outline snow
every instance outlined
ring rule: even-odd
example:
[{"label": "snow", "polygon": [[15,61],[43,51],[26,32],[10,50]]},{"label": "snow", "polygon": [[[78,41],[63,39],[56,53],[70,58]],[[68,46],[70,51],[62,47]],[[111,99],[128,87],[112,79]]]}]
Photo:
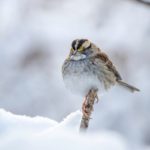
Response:
[{"label": "snow", "polygon": [[86,135],[79,133],[79,127],[81,116],[81,112],[79,111],[72,113],[66,117],[63,121],[59,122],[46,118],[42,117],[33,117],[15,115],[2,109],[0,109],[0,149],[3,150],[12,150],[10,149],[19,150],[34,150],[32,149],[41,150],[50,150],[48,149],[54,150],[58,150],[62,149],[69,150],[82,150],[84,149],[89,150],[93,149],[94,150],[100,150],[98,149],[105,150],[128,150],[127,147],[126,141],[118,134],[114,132],[107,131],[103,132],[102,131],[94,134],[86,134]]},{"label": "snow", "polygon": [[[150,94],[149,90],[150,86],[149,78],[150,74],[150,41],[150,9],[144,5],[133,0],[75,0],[65,0],[61,1],[57,0],[1,0],[0,3],[0,108],[3,108],[13,113],[21,115],[49,117],[53,120],[60,121],[70,113],[81,108],[83,102],[83,98],[73,94],[66,89],[62,79],[61,70],[61,65],[69,53],[71,41],[77,38],[87,38],[100,47],[102,51],[106,52],[109,56],[124,80],[128,83],[135,86],[141,90],[141,92],[132,94],[116,87],[103,95],[99,95],[100,100],[98,104],[95,104],[89,129],[90,132],[95,133],[103,131],[112,131],[124,138],[137,150],[141,146],[150,147],[150,130],[149,126],[150,122],[150,99],[149,101]],[[42,130],[42,125],[38,124],[40,130]],[[31,130],[35,129],[27,127]]]}]

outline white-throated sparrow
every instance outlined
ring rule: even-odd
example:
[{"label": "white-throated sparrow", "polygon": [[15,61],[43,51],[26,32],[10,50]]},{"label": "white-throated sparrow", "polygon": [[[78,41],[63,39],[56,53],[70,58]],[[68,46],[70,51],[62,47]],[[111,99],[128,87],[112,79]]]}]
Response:
[{"label": "white-throated sparrow", "polygon": [[130,85],[122,81],[122,79],[120,75],[113,64],[105,53],[100,50],[97,46],[88,40],[86,39],[77,39],[72,42],[70,53],[68,57],[63,64],[62,69],[63,78],[66,85],[66,86],[74,92],[77,92],[85,96],[88,92],[89,90],[94,89],[95,89],[101,92],[101,91],[109,89],[112,85],[118,84],[132,92],[140,90],[135,87]]}]

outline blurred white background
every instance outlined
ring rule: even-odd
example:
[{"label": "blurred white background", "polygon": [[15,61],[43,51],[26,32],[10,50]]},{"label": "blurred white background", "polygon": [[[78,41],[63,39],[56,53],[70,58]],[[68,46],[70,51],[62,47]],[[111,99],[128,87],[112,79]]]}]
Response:
[{"label": "blurred white background", "polygon": [[64,60],[69,53],[71,41],[77,38],[87,38],[99,46],[102,50],[108,54],[116,66],[125,81],[140,88],[142,92],[133,94],[115,87],[107,93],[100,97],[99,103],[95,105],[95,109],[93,114],[93,118],[90,123],[90,131],[95,132],[101,130],[111,130],[120,134],[133,144],[133,147],[137,145],[150,145],[150,130],[149,126],[150,122],[150,84],[149,80],[150,74],[150,5],[136,0],[75,0],[22,0],[0,0],[0,107],[17,114],[34,116],[39,115],[49,117],[58,121],[70,113],[81,108],[83,98],[73,94],[65,88],[61,74],[61,67]]}]

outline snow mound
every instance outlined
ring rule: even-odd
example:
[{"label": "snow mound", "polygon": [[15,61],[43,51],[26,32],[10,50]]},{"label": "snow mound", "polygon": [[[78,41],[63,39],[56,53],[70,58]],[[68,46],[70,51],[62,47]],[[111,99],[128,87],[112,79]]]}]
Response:
[{"label": "snow mound", "polygon": [[113,132],[107,131],[102,131],[98,133],[94,134],[89,133],[85,134],[80,134],[78,130],[79,128],[80,120],[81,116],[81,112],[79,111],[72,113],[68,116],[61,122],[59,123],[53,120],[46,118],[40,117],[36,117],[32,118],[27,116],[23,116],[15,115],[2,109],[0,109],[0,149],[3,150],[34,150],[32,149],[41,150],[57,150],[61,149],[68,150],[79,150],[84,149],[89,150],[93,149],[94,150],[126,150],[128,149],[125,141],[119,134]]}]

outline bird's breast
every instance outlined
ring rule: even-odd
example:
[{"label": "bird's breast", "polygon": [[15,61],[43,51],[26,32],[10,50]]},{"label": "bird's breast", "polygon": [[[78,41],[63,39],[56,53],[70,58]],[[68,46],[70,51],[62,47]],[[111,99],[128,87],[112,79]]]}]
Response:
[{"label": "bird's breast", "polygon": [[66,62],[63,67],[63,78],[66,85],[72,92],[77,93],[78,93],[85,96],[90,89],[92,88],[99,89],[101,88],[101,90],[104,89],[102,84],[98,78],[97,73],[96,71],[98,70],[94,64],[93,65],[91,61],[84,59],[86,60],[70,61]]}]

